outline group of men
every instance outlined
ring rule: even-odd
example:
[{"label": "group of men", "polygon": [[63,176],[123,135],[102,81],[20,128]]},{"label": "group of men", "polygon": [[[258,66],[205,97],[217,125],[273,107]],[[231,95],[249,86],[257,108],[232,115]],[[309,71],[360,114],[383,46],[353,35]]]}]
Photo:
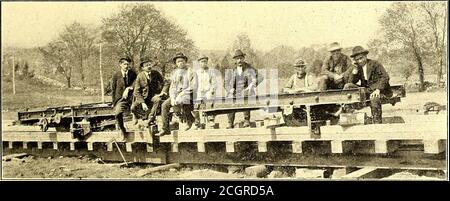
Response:
[{"label": "group of men", "polygon": [[[155,121],[159,106],[161,108],[162,124],[161,131],[155,135],[160,136],[170,134],[170,109],[179,116],[180,120],[179,129],[185,131],[190,129],[194,130],[200,128],[200,114],[194,110],[194,100],[209,99],[213,98],[220,87],[219,82],[221,79],[221,75],[217,75],[217,70],[209,69],[208,64],[209,58],[204,55],[200,56],[197,60],[201,66],[198,70],[187,66],[188,57],[181,53],[177,53],[172,60],[176,68],[171,74],[171,78],[166,80],[156,69],[158,64],[155,59],[145,58],[141,59],[140,64],[141,72],[137,75],[130,67],[131,60],[128,58],[123,58],[119,59],[119,63],[120,71],[116,72],[113,77],[111,82],[112,90],[112,102],[117,123],[125,139],[127,133],[124,124],[124,114],[130,107],[133,116],[133,120],[137,125],[138,119],[148,119],[150,123]],[[236,50],[233,58],[235,61],[236,67],[225,76],[225,88],[228,97],[235,97],[251,95],[255,95],[257,85],[262,81],[262,77],[257,78],[256,69],[245,61],[245,54],[240,50]],[[250,127],[250,111],[244,112],[244,126]],[[228,115],[228,128],[233,128],[234,124],[235,114],[233,113]],[[213,122],[215,117],[209,117],[208,120]]]},{"label": "group of men", "polygon": [[321,91],[325,91],[331,89],[347,89],[360,87],[364,87],[368,89],[372,116],[372,122],[377,124],[382,123],[382,99],[392,97],[392,92],[389,83],[389,76],[382,64],[375,60],[367,58],[369,51],[360,46],[353,47],[350,57],[342,53],[342,49],[338,42],[331,43],[328,51],[332,54],[323,61],[322,71],[319,75],[315,75],[306,71],[306,62],[300,59],[295,61],[294,66],[296,73],[290,77],[289,81],[283,89],[283,92],[290,93],[304,92]]},{"label": "group of men", "polygon": [[[151,122],[155,122],[158,109],[160,107],[163,121],[161,131],[155,135],[160,136],[170,134],[170,109],[173,108],[174,113],[178,114],[181,120],[179,130],[199,129],[200,124],[200,114],[194,110],[194,100],[215,98],[217,90],[222,87],[220,81],[221,75],[217,75],[218,70],[213,70],[208,67],[209,58],[203,54],[197,60],[201,66],[198,70],[187,66],[188,57],[181,53],[177,53],[172,60],[176,68],[171,74],[171,78],[166,80],[156,69],[157,65],[156,59],[144,58],[140,61],[141,72],[137,75],[130,67],[131,60],[127,58],[120,58],[119,63],[120,70],[114,75],[112,81],[112,101],[117,122],[124,137],[126,136],[126,130],[124,125],[123,114],[130,107],[135,124],[140,119],[147,119]],[[393,96],[389,85],[389,76],[382,65],[378,61],[366,58],[369,51],[359,46],[354,47],[350,57],[342,53],[339,43],[335,42],[330,45],[329,50],[331,54],[323,63],[314,61],[313,65],[321,67],[321,72],[317,74],[306,71],[307,63],[301,59],[297,59],[294,64],[295,72],[290,78],[283,90],[284,93],[296,93],[301,92],[324,91],[331,89],[346,89],[358,87],[365,87],[369,90],[373,123],[381,123],[381,98]],[[265,79],[245,60],[245,54],[240,50],[235,50],[233,57],[236,66],[225,74],[224,86],[227,97],[256,96],[256,87]],[[235,113],[229,113],[227,128],[234,128]],[[250,111],[244,111],[244,127],[250,127]],[[214,117],[208,117],[208,121],[214,121]]]}]

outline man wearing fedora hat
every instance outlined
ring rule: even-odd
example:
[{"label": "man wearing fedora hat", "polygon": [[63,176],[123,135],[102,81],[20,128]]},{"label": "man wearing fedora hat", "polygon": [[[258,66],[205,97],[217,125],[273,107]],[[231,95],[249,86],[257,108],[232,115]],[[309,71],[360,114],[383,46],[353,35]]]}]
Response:
[{"label": "man wearing fedora hat", "polygon": [[[195,71],[196,75],[198,79],[198,83],[196,91],[196,95],[194,98],[198,101],[205,99],[210,99],[214,98],[216,92],[217,86],[216,82],[217,82],[216,74],[215,73],[215,69],[211,69],[208,67],[208,63],[209,59],[206,55],[201,55],[197,60],[200,64],[200,68]],[[194,124],[191,128],[191,130],[195,130],[200,128],[200,113],[197,111],[193,112],[193,113],[195,120]],[[214,122],[215,116],[208,116],[208,121],[210,122]]]},{"label": "man wearing fedora hat", "polygon": [[319,87],[320,91],[325,91],[328,89],[342,89],[347,81],[349,72],[348,71],[352,65],[351,59],[346,55],[341,52],[342,48],[339,43],[335,42],[330,44],[329,51],[332,55],[326,59],[323,64],[322,71],[323,76],[319,83]]},{"label": "man wearing fedora hat", "polygon": [[113,76],[111,81],[112,97],[112,103],[116,120],[119,127],[123,136],[123,140],[127,139],[126,138],[126,129],[124,125],[123,115],[125,111],[129,110],[131,102],[131,96],[134,82],[136,78],[136,73],[132,70],[130,68],[131,59],[127,57],[119,58],[119,68],[121,69],[117,71]]},{"label": "man wearing fedora hat", "polygon": [[[155,69],[157,62],[149,57],[141,58],[140,66],[143,71],[139,73],[135,82],[133,95],[134,97],[134,101],[131,107],[131,110],[134,116],[138,118],[148,119],[150,124],[155,123],[157,110],[159,105],[160,100],[165,98],[167,95],[162,90],[164,86],[164,79],[162,75]],[[135,124],[137,124],[137,119],[135,119]]]},{"label": "man wearing fedora hat", "polygon": [[307,63],[302,59],[297,59],[293,65],[296,72],[292,75],[283,89],[283,92],[288,93],[308,92],[315,91],[318,89],[318,85],[317,76],[311,73],[307,73],[306,69],[307,65]]},{"label": "man wearing fedora hat", "polygon": [[195,73],[193,73],[192,69],[187,67],[187,63],[188,59],[183,53],[177,53],[172,60],[177,67],[172,74],[171,79],[169,90],[169,98],[162,105],[162,113],[163,123],[162,130],[156,135],[159,136],[170,134],[169,121],[169,114],[170,108],[175,107],[175,110],[181,111],[182,115],[182,122],[180,122],[180,129],[185,131],[191,128],[194,121],[194,118],[192,114],[193,108],[193,94],[197,86],[197,77]]},{"label": "man wearing fedora hat", "polygon": [[[240,49],[234,51],[233,59],[235,60],[236,68],[226,72],[225,81],[225,88],[229,97],[242,97],[246,95],[251,96],[256,96],[256,89],[257,85],[263,81],[263,77],[257,73],[256,69],[246,62],[245,61],[245,55]],[[235,113],[228,113],[228,128],[234,128]],[[250,111],[244,111],[244,127],[250,127]]]},{"label": "man wearing fedora hat", "polygon": [[[355,62],[356,66],[352,67],[351,73],[349,77],[348,83],[344,87],[344,89],[359,87],[365,87],[368,89],[369,93],[370,102],[372,118],[373,123],[377,124],[382,123],[382,104],[381,100],[384,98],[391,97],[392,93],[389,82],[389,76],[382,64],[375,60],[370,59],[366,58],[369,51],[360,46],[357,46],[353,48],[351,56]],[[357,83],[361,83],[358,86]]]}]

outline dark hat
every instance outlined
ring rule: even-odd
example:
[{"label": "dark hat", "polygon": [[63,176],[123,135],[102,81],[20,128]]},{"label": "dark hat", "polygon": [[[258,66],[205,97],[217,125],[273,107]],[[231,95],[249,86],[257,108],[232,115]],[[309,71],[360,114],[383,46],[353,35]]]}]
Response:
[{"label": "dark hat", "polygon": [[154,61],[149,57],[145,56],[147,57],[140,58],[140,67],[143,67],[143,64],[146,63]]},{"label": "dark hat", "polygon": [[236,49],[238,50],[235,50],[233,58],[234,59],[237,57],[241,56],[245,57],[246,53],[245,55],[240,49]]},{"label": "dark hat", "polygon": [[355,46],[352,51],[352,55],[349,57],[353,57],[352,58],[357,56],[361,54],[368,54],[369,52],[370,51],[366,50],[361,46]]},{"label": "dark hat", "polygon": [[182,53],[177,53],[173,59],[172,59],[175,64],[176,60],[176,59],[181,58],[185,59],[186,63],[188,60],[188,58]]},{"label": "dark hat", "polygon": [[338,42],[334,42],[330,44],[328,51],[331,52],[333,51],[342,49],[342,48]]},{"label": "dark hat", "polygon": [[196,60],[199,61],[200,61],[204,59],[209,60],[209,59],[206,55],[202,55]]},{"label": "dark hat", "polygon": [[127,56],[123,57],[122,56],[119,60],[119,62],[123,61],[124,60],[130,62],[131,62],[131,58]]},{"label": "dark hat", "polygon": [[302,59],[296,59],[294,64],[292,65],[295,67],[305,66],[308,64]]}]

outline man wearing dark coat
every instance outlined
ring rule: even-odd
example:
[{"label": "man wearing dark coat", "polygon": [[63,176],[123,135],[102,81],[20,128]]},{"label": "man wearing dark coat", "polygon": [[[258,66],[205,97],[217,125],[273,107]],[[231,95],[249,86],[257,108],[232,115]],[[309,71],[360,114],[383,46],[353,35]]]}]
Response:
[{"label": "man wearing dark coat", "polygon": [[136,73],[132,70],[130,68],[131,59],[127,58],[119,58],[119,64],[120,70],[116,72],[113,76],[111,83],[112,93],[112,100],[114,111],[115,117],[118,125],[125,140],[126,134],[126,129],[124,125],[123,114],[125,111],[129,110],[131,103],[131,97],[133,89],[133,85],[136,78]]},{"label": "man wearing dark coat", "polygon": [[[256,89],[257,85],[263,81],[263,77],[257,73],[256,69],[246,62],[245,61],[245,54],[240,50],[236,50],[233,57],[235,61],[236,67],[231,71],[227,71],[225,75],[225,87],[228,97],[232,97],[236,98],[247,96],[256,96]],[[235,113],[228,113],[228,124],[227,129],[234,128]],[[243,127],[250,127],[250,110],[244,112],[244,123]]]},{"label": "man wearing dark coat", "polygon": [[[142,72],[139,73],[135,82],[133,95],[134,97],[134,101],[131,107],[132,113],[139,119],[148,119],[150,124],[156,120],[156,115],[159,104],[158,104],[163,97],[167,97],[167,94],[162,91],[165,82],[163,76],[158,71],[154,69],[157,62],[147,57],[141,58],[140,68],[141,66]],[[136,121],[133,123],[137,124],[137,119],[133,119]]]},{"label": "man wearing dark coat", "polygon": [[352,67],[352,69],[348,82],[344,87],[344,89],[359,87],[364,87],[368,88],[371,107],[372,120],[374,124],[378,124],[382,123],[382,99],[392,97],[392,93],[389,82],[389,76],[382,64],[375,60],[370,59],[366,58],[369,51],[360,46],[353,47],[353,53],[351,56],[355,62],[356,66]]}]

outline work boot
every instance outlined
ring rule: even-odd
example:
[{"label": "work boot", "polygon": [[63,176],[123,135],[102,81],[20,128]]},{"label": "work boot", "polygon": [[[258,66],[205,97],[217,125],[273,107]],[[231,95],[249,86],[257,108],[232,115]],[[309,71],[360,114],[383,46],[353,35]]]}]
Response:
[{"label": "work boot", "polygon": [[132,120],[134,125],[137,125],[138,123],[138,119],[135,114],[132,113]]},{"label": "work boot", "polygon": [[250,121],[248,120],[244,120],[243,126],[244,128],[249,127],[250,127]]},{"label": "work boot", "polygon": [[159,136],[170,135],[171,134],[170,131],[164,130],[164,129],[159,132],[160,133],[155,134],[155,136]]},{"label": "work boot", "polygon": [[200,130],[200,128],[198,124],[193,124],[189,130]]},{"label": "work boot", "polygon": [[180,123],[179,130],[180,131],[185,131],[189,130],[192,126],[192,124],[190,125],[187,123]]},{"label": "work boot", "polygon": [[227,129],[233,129],[234,128],[234,124],[230,124],[230,122],[226,128]]}]

